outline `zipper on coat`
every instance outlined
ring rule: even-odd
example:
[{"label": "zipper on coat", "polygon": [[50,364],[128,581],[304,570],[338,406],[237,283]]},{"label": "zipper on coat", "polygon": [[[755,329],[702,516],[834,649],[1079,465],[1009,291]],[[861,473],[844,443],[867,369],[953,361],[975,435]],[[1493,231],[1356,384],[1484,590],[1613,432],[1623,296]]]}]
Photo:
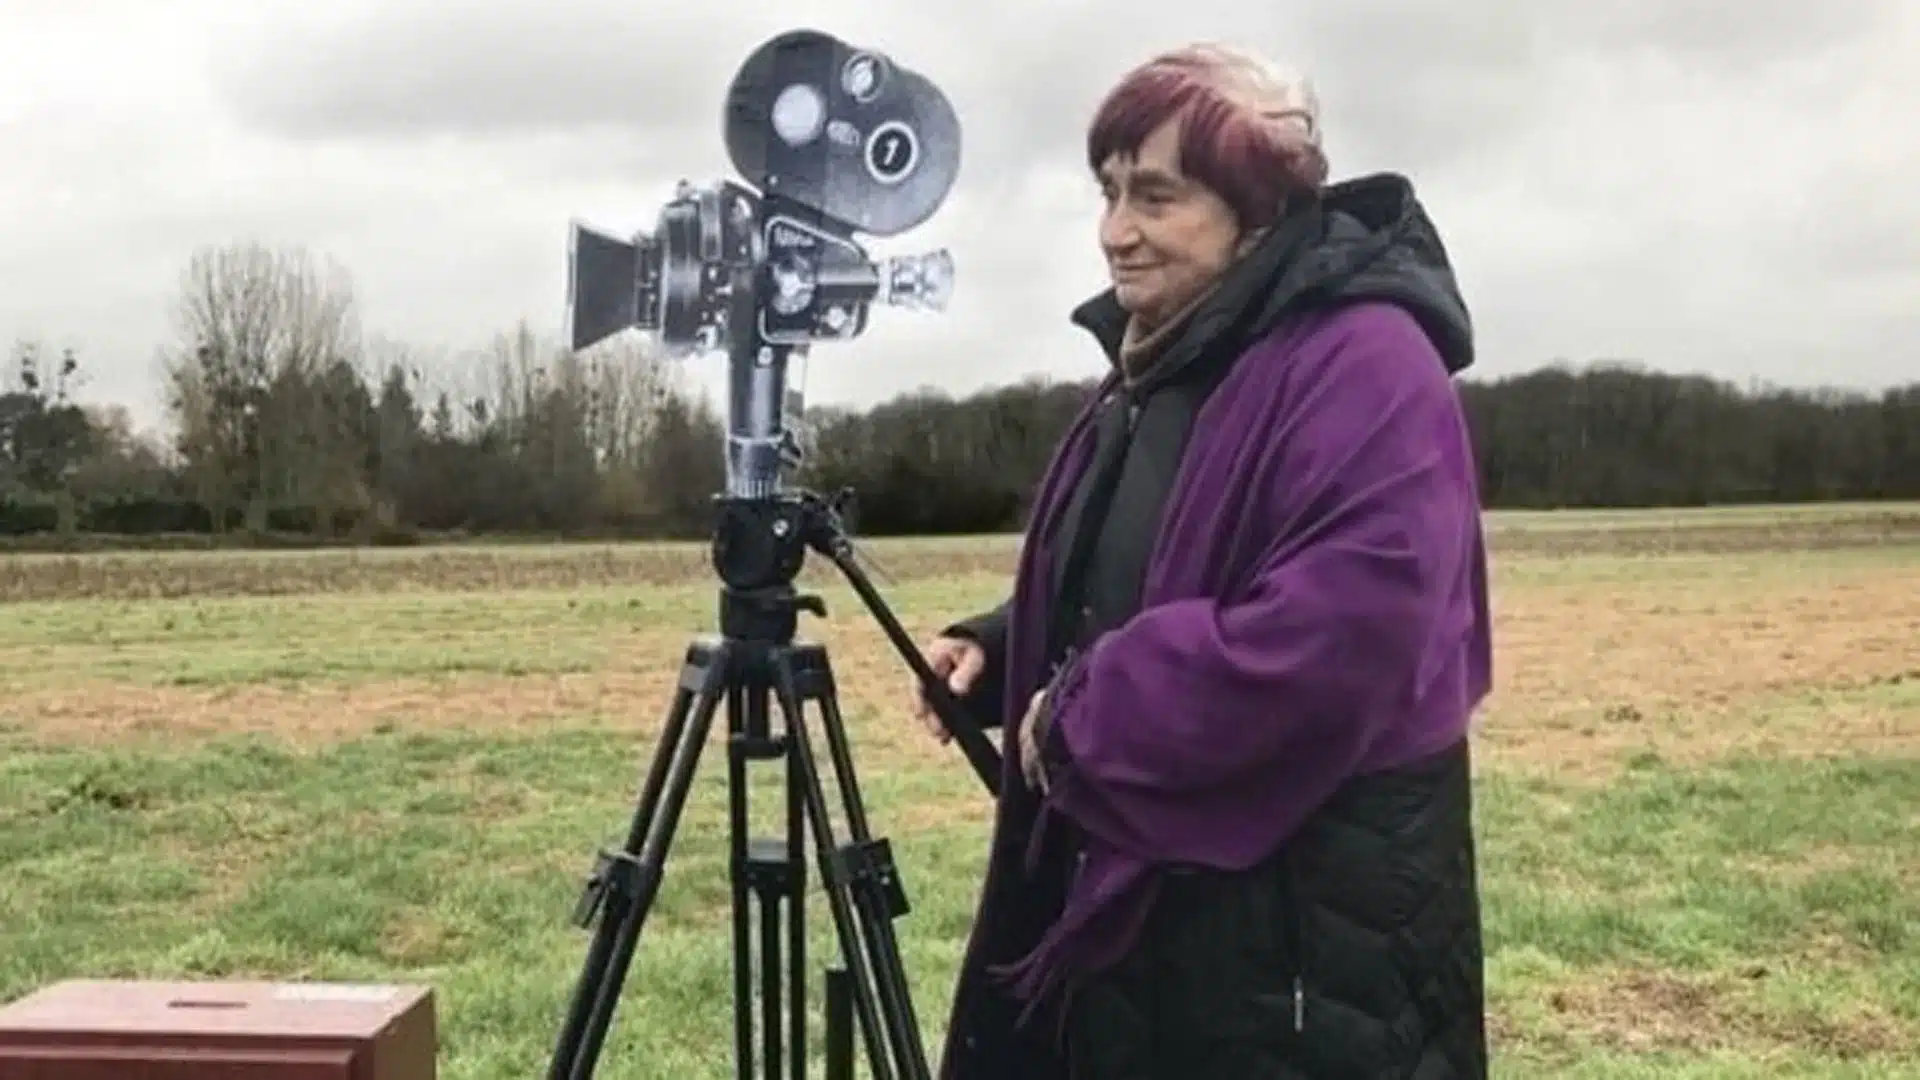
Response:
[{"label": "zipper on coat", "polygon": [[1282,857],[1283,931],[1290,963],[1293,968],[1291,984],[1293,1030],[1298,1033],[1304,1032],[1305,1010],[1305,935],[1303,929],[1302,899],[1299,894],[1299,879],[1292,850],[1287,850]]}]

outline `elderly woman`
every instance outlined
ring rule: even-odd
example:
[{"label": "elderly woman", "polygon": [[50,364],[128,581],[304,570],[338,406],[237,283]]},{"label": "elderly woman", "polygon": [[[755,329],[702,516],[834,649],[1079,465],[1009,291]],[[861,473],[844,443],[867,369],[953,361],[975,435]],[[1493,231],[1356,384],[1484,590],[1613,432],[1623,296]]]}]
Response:
[{"label": "elderly woman", "polygon": [[1223,48],[1191,46],[1129,73],[1094,116],[1085,150],[1104,201],[1099,234],[1112,285],[1073,313],[1112,363],[1111,375],[1067,433],[1039,490],[1010,601],[995,611],[949,628],[929,651],[937,671],[1003,731],[1006,771],[983,894],[956,991],[941,1074],[948,1080],[1132,1080],[1385,1077],[1444,1080],[1486,1076],[1481,941],[1469,789],[1468,719],[1489,688],[1490,645],[1485,558],[1470,437],[1449,376],[1472,362],[1471,327],[1440,241],[1405,178],[1385,173],[1328,186],[1315,97],[1305,82]]}]

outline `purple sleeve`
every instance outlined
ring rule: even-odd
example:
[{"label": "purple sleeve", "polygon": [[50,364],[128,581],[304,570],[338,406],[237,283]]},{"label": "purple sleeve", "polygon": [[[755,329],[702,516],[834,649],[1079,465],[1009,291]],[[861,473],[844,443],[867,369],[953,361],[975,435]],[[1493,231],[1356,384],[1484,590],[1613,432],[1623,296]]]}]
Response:
[{"label": "purple sleeve", "polygon": [[1456,661],[1474,615],[1465,581],[1480,531],[1473,454],[1455,392],[1430,344],[1410,318],[1380,309],[1348,312],[1278,361],[1292,368],[1266,414],[1278,430],[1256,474],[1274,490],[1254,494],[1248,504],[1270,514],[1271,539],[1249,580],[1230,597],[1183,600],[1151,607],[1099,640],[1062,674],[1053,695],[1052,735],[1061,740],[1065,760],[1048,801],[1099,839],[1140,859],[1233,868],[1253,864],[1355,770],[1384,732],[1410,720],[1433,673]]}]

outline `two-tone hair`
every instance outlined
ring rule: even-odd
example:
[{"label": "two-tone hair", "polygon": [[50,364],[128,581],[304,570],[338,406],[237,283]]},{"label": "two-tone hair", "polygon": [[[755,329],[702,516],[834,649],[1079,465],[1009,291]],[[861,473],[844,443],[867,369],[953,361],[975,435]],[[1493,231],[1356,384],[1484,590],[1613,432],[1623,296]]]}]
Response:
[{"label": "two-tone hair", "polygon": [[1263,229],[1272,223],[1291,197],[1325,184],[1329,167],[1321,145],[1318,97],[1309,79],[1248,54],[1222,45],[1203,42],[1156,56],[1128,73],[1101,102],[1087,131],[1087,166],[1097,175],[1111,157],[1132,157],[1155,131],[1171,120],[1180,120],[1178,165],[1182,173],[1211,190],[1232,208],[1243,229]]}]

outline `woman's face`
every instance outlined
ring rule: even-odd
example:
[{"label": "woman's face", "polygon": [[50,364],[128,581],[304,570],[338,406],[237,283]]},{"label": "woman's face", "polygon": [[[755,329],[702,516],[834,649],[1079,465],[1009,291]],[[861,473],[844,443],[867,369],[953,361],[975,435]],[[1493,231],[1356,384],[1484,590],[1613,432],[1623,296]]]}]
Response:
[{"label": "woman's face", "polygon": [[1100,241],[1119,304],[1150,327],[1173,315],[1206,288],[1235,257],[1240,231],[1231,207],[1209,189],[1182,174],[1178,164],[1179,125],[1177,118],[1156,129],[1132,159],[1116,155],[1105,162],[1099,172],[1105,206],[1100,225]]}]

